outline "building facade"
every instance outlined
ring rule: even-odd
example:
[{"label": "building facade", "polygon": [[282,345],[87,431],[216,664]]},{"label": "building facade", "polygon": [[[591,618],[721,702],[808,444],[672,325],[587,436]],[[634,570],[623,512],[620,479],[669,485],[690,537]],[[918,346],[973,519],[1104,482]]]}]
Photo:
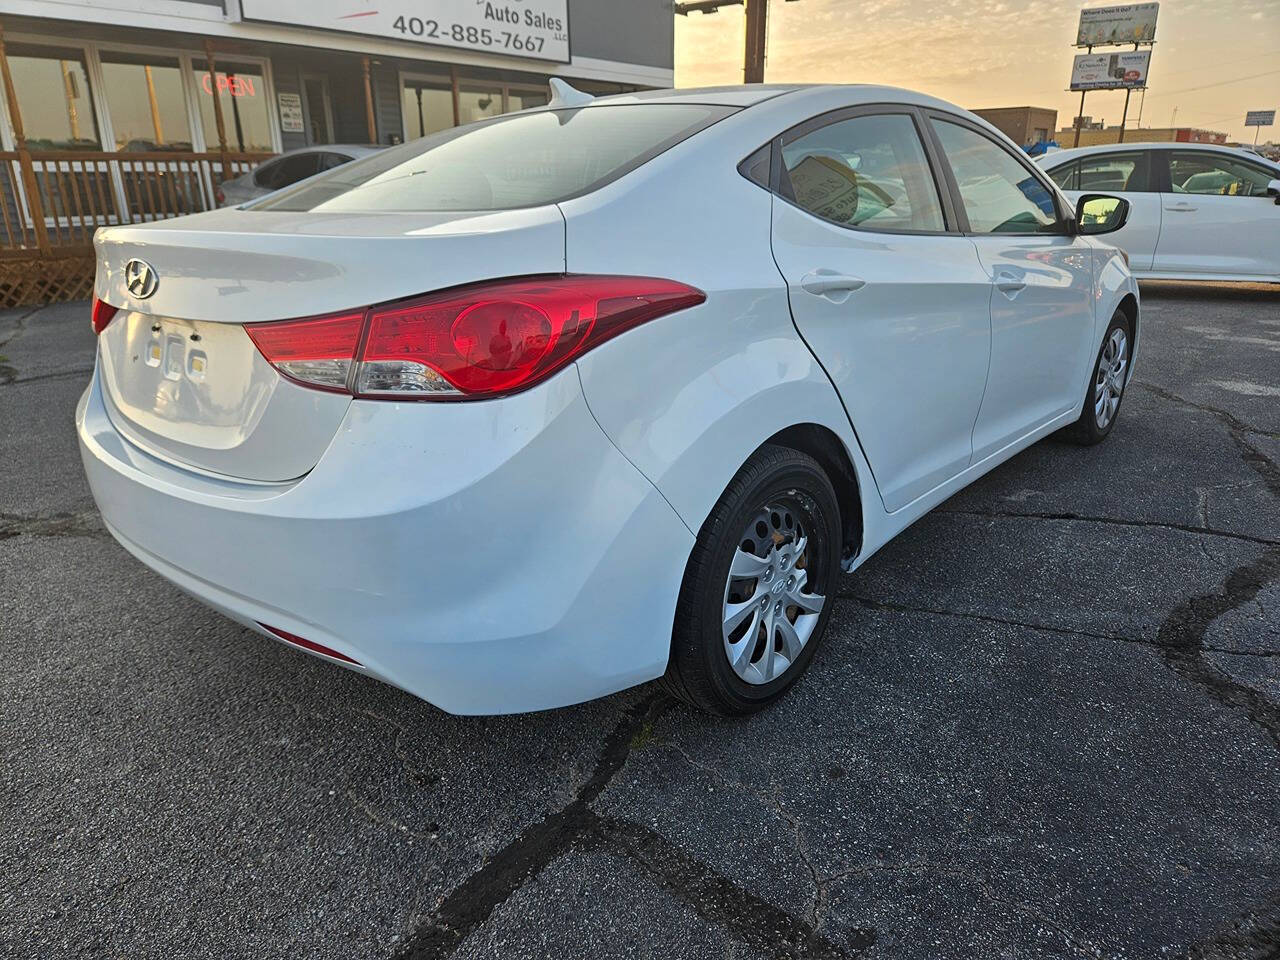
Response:
[{"label": "building facade", "polygon": [[[548,77],[561,76],[587,91],[603,93],[672,85],[673,21],[670,3],[659,0],[427,0],[409,7],[354,0],[7,0],[0,16],[15,93],[31,151],[232,151],[251,155],[325,143],[395,143],[461,123],[546,102]],[[0,148],[14,150],[14,128],[0,97]],[[222,112],[224,145],[218,140],[217,107]]]},{"label": "building facade", "polygon": [[1057,111],[1052,109],[1028,106],[975,109],[971,111],[990,123],[1019,145],[1025,147],[1050,140],[1057,125]]},{"label": "building facade", "polygon": [[[1146,127],[1125,127],[1123,142],[1168,142],[1222,144],[1227,143],[1227,135],[1221,132],[1185,127],[1155,128]],[[1080,132],[1079,143],[1081,147],[1120,142],[1120,127],[1086,126]],[[1072,127],[1064,127],[1057,132],[1056,139],[1063,148],[1075,146],[1076,130]]]}]

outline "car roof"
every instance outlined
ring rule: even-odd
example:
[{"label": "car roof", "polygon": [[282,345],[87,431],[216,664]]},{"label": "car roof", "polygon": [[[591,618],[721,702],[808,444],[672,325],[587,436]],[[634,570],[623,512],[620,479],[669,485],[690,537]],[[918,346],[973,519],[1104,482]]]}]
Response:
[{"label": "car roof", "polygon": [[1137,151],[1148,151],[1164,149],[1185,149],[1216,153],[1257,162],[1280,169],[1279,165],[1258,154],[1238,148],[1222,145],[1173,141],[1158,141],[1154,142],[1132,142],[1097,145],[1057,150],[1044,154],[1035,160],[1046,169],[1051,169],[1071,160],[1086,156],[1097,156],[1112,153],[1129,153]]},{"label": "car roof", "polygon": [[380,151],[385,148],[381,145],[359,144],[315,144],[283,151],[273,159],[295,155],[316,152],[337,152],[348,153],[354,156],[362,156]]}]

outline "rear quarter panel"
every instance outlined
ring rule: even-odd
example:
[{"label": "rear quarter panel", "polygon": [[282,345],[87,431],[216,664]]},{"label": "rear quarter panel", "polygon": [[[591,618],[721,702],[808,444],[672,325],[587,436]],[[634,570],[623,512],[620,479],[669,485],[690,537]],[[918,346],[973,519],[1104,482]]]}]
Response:
[{"label": "rear quarter panel", "polygon": [[588,353],[577,362],[588,404],[601,426],[623,453],[655,484],[695,534],[735,473],[755,449],[780,430],[798,423],[814,423],[832,430],[844,445],[857,471],[864,506],[874,487],[838,394],[792,324],[785,283],[770,253],[771,194],[738,174],[736,164],[775,132],[771,125],[735,123],[731,117],[598,192],[561,204],[566,220],[566,261],[569,272],[651,275],[691,284],[708,294],[705,304],[642,325]]}]

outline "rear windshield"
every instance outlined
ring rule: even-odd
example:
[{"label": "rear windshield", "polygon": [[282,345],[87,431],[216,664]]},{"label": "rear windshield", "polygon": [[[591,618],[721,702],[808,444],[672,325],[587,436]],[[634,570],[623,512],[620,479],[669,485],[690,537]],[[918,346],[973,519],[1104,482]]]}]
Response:
[{"label": "rear windshield", "polygon": [[518,114],[444,131],[342,166],[252,205],[253,210],[337,212],[402,211],[481,211],[527,207],[557,202],[595,190],[732,112],[734,108],[696,104],[652,104],[598,105]]}]

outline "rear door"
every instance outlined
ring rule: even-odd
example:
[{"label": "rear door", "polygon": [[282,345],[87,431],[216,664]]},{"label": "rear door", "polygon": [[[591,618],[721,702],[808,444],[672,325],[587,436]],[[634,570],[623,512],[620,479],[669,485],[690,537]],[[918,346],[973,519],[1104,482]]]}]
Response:
[{"label": "rear door", "polygon": [[984,397],[973,430],[973,459],[978,462],[1081,403],[1086,375],[1084,366],[1093,348],[1093,250],[1086,239],[1075,234],[1068,216],[1042,173],[1024,157],[966,119],[933,112],[930,122],[946,164],[944,169],[961,204],[957,211],[990,281],[991,359]]},{"label": "rear door", "polygon": [[920,116],[913,108],[885,105],[849,109],[815,118],[787,132],[775,146],[772,175],[775,193],[771,241],[775,259],[787,283],[796,327],[833,379],[852,420],[888,511],[897,510],[965,469],[970,462],[972,425],[979,409],[990,354],[989,281],[970,242],[958,232],[948,198],[930,164]]},{"label": "rear door", "polygon": [[1075,204],[1083,193],[1104,193],[1124,198],[1130,202],[1130,215],[1124,227],[1107,237],[1107,242],[1124,250],[1130,257],[1131,268],[1137,271],[1151,271],[1162,222],[1162,199],[1155,174],[1154,153],[1148,149],[1120,152],[1106,151],[1084,156],[1048,170],[1049,175]]},{"label": "rear door", "polygon": [[1168,189],[1162,195],[1164,223],[1155,257],[1155,272],[1165,273],[1246,276],[1274,279],[1280,276],[1280,208],[1267,193],[1267,184],[1280,173],[1249,161],[1209,150],[1174,149],[1162,152],[1168,163]]}]

